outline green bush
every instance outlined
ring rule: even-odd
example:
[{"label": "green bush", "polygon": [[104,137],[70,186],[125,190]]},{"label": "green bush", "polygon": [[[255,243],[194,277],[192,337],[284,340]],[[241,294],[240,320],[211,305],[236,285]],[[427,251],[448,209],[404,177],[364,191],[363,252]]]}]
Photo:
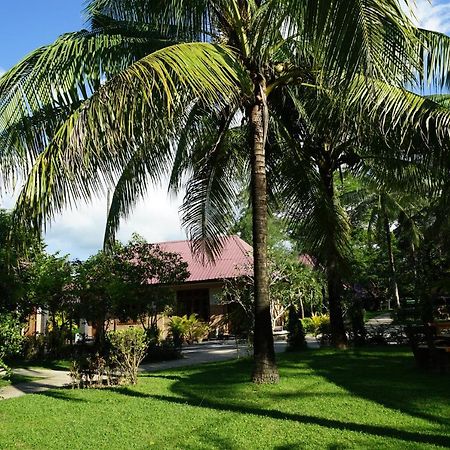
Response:
[{"label": "green bush", "polygon": [[127,329],[108,333],[108,338],[110,345],[110,362],[118,367],[125,382],[135,385],[137,382],[138,370],[139,366],[145,357],[147,352],[148,344],[145,331],[139,327],[131,327]]},{"label": "green bush", "polygon": [[29,361],[32,360],[43,359],[45,356],[46,338],[42,333],[37,335],[28,336],[24,337],[22,354],[25,360]]},{"label": "green bush", "polygon": [[169,334],[173,340],[176,349],[180,349],[184,341],[190,344],[201,341],[208,332],[209,330],[209,325],[197,318],[196,314],[192,314],[188,317],[187,315],[181,316],[172,316],[169,326]]},{"label": "green bush", "polygon": [[304,329],[307,334],[312,334],[317,337],[318,335],[327,336],[330,334],[330,320],[329,315],[319,315],[315,314],[308,318],[302,319],[302,324]]},{"label": "green bush", "polygon": [[298,311],[294,304],[289,307],[288,322],[288,342],[287,351],[295,351],[302,350],[306,348],[305,332],[303,326],[302,320],[300,319]]},{"label": "green bush", "polygon": [[0,367],[6,368],[8,374],[9,372],[5,362],[4,363],[5,358],[10,358],[19,354],[22,348],[23,340],[21,332],[22,327],[21,323],[15,314],[10,313],[0,314]]}]

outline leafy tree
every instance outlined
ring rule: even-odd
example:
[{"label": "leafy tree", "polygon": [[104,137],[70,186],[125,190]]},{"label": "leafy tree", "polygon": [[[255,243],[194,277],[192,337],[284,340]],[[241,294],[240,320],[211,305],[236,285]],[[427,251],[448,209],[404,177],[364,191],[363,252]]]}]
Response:
[{"label": "leafy tree", "polygon": [[23,338],[21,332],[22,324],[16,314],[10,313],[6,313],[0,314],[0,368],[5,368],[8,374],[9,370],[4,361],[5,358],[13,357],[21,351]]},{"label": "leafy tree", "polygon": [[0,312],[5,311],[10,311],[19,312],[23,320],[31,311],[34,306],[29,300],[27,296],[27,292],[29,284],[30,269],[34,260],[42,254],[43,248],[42,240],[31,233],[27,232],[25,228],[12,223],[12,218],[10,213],[0,209]]},{"label": "leafy tree", "polygon": [[[277,98],[280,104],[292,86],[352,89],[351,101],[372,102],[372,88],[387,80],[399,87],[395,93],[383,86],[378,91],[389,99],[381,106],[385,114],[414,109],[417,100],[404,102],[403,84],[407,81],[414,82],[418,71],[425,72],[424,79],[444,79],[447,72],[446,49],[449,43],[444,37],[415,29],[396,0],[380,0],[368,3],[353,0],[322,2],[298,0],[171,0],[167,2],[91,0],[86,9],[92,28],[88,31],[65,35],[52,45],[37,50],[0,79],[0,123],[4,123],[0,145],[9,161],[18,157],[35,162],[19,203],[19,213],[39,224],[70,200],[94,196],[103,182],[116,187],[107,228],[107,238],[117,229],[120,217],[126,216],[138,197],[145,192],[148,181],[157,178],[175,161],[172,183],[177,187],[185,172],[191,174],[184,210],[184,222],[194,240],[195,251],[205,250],[211,257],[217,256],[220,245],[219,235],[227,229],[227,219],[232,213],[230,202],[235,196],[235,172],[244,165],[251,166],[255,284],[255,355],[254,382],[278,380],[270,323],[267,264],[267,204],[266,149],[270,121]],[[231,138],[229,131],[238,112],[244,115],[247,140],[240,152],[229,151]],[[423,64],[424,47],[430,56],[428,64]],[[23,162],[21,170],[28,174],[29,165]]]},{"label": "leafy tree", "polygon": [[172,304],[174,297],[171,286],[183,282],[189,275],[187,268],[187,263],[183,262],[180,255],[164,251],[158,247],[147,243],[136,234],[127,245],[116,243],[112,250],[108,252],[101,251],[84,262],[79,264],[77,269],[76,282],[80,305],[79,313],[81,317],[94,323],[97,331],[96,338],[98,344],[103,346],[105,334],[111,319],[119,318],[125,320],[140,320],[147,332],[156,331],[158,314],[162,313],[167,305]]},{"label": "leafy tree", "polygon": [[115,278],[114,286],[112,292],[115,312],[119,318],[139,320],[147,331],[157,329],[158,315],[164,312],[167,307],[173,304],[175,297],[172,287],[177,284],[182,283],[189,275],[187,263],[182,260],[179,254],[164,251],[157,246],[148,244],[136,234],[126,246],[117,246],[113,256],[113,264],[112,268]]},{"label": "leafy tree", "polygon": [[392,229],[397,229],[397,234],[401,234],[404,241],[408,241],[411,250],[414,254],[421,240],[421,234],[415,220],[415,215],[423,204],[420,194],[424,189],[418,190],[414,194],[406,187],[400,189],[391,182],[391,186],[376,184],[368,177],[359,177],[360,184],[355,190],[349,189],[343,194],[342,199],[350,209],[350,213],[353,219],[359,219],[364,218],[367,227],[369,244],[373,244],[373,236],[378,237],[378,243],[385,248],[386,259],[389,265],[390,293],[388,297],[388,310],[393,299],[395,307],[400,308],[400,300],[394,252],[395,239]]},{"label": "leafy tree", "polygon": [[59,353],[64,343],[66,338],[71,338],[71,332],[74,321],[76,317],[77,299],[74,292],[73,277],[73,266],[68,260],[67,256],[62,257],[57,254],[49,255],[43,253],[35,258],[29,270],[29,280],[28,297],[35,309],[39,309],[49,314],[50,320],[48,339],[49,351],[55,354]]},{"label": "leafy tree", "polygon": [[114,317],[114,303],[115,277],[113,272],[114,262],[113,256],[100,251],[86,260],[85,262],[77,264],[76,268],[75,283],[77,295],[80,301],[79,310],[80,317],[93,323],[96,330],[95,338],[97,344],[100,348],[104,346],[106,332],[108,328],[109,320]]}]

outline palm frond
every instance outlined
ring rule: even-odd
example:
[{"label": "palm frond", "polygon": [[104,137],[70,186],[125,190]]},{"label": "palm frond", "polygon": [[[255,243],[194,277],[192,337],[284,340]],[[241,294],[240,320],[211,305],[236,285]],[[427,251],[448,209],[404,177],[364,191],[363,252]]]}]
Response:
[{"label": "palm frond", "polygon": [[87,200],[105,190],[105,186],[113,186],[129,163],[134,153],[144,147],[151,147],[153,142],[161,142],[162,136],[173,136],[176,119],[195,100],[221,109],[237,101],[249,84],[247,76],[228,48],[211,44],[194,43],[177,45],[160,50],[138,61],[111,79],[88,100],[62,125],[45,151],[41,154],[32,170],[18,202],[17,214],[24,219],[34,210],[33,220],[41,225],[67,204],[81,198]]}]

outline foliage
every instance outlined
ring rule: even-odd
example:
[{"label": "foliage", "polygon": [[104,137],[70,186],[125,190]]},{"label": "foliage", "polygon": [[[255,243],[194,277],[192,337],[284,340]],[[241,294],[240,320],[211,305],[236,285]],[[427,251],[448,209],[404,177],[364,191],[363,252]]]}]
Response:
[{"label": "foliage", "polygon": [[39,360],[44,359],[45,355],[46,340],[46,336],[41,334],[36,335],[26,336],[25,335],[23,343],[22,355],[26,361]]},{"label": "foliage", "polygon": [[181,350],[182,345],[185,341],[190,344],[201,341],[207,334],[209,330],[209,326],[201,320],[197,318],[196,314],[192,314],[188,317],[187,315],[181,316],[172,316],[169,325],[169,334],[172,339],[176,349]]},{"label": "foliage", "polygon": [[305,330],[304,332],[302,321],[295,305],[290,305],[288,311],[289,311],[287,327],[288,331],[288,344],[287,351],[295,351],[302,350],[306,349]]},{"label": "foliage", "polygon": [[124,330],[109,332],[107,336],[108,350],[103,354],[83,351],[78,353],[76,357],[72,362],[70,368],[70,375],[72,379],[73,387],[82,388],[95,387],[95,388],[120,384],[137,384],[138,378],[137,379],[139,366],[147,354],[148,344],[145,332],[141,327],[131,327]]},{"label": "foliage", "polygon": [[181,282],[188,276],[187,265],[178,254],[163,251],[159,247],[148,244],[136,235],[127,245],[116,243],[112,251],[107,253],[102,251],[90,258],[85,262],[78,265],[76,280],[80,305],[79,315],[84,318],[96,324],[98,331],[97,339],[99,344],[103,341],[110,319],[117,318],[124,320],[139,320],[147,331],[157,328],[157,318],[167,307],[173,303],[174,297],[171,286]]},{"label": "foliage", "polygon": [[119,379],[113,376],[112,372],[105,358],[97,353],[92,355],[86,355],[82,354],[72,361],[70,367],[70,375],[72,382],[72,386],[77,388],[102,387],[105,381],[108,386],[119,383]]},{"label": "foliage", "polygon": [[8,313],[4,314],[0,314],[0,368],[8,368],[4,362],[5,358],[9,358],[19,354],[22,348],[23,338],[21,333],[22,325],[17,316],[12,313]]},{"label": "foliage", "polygon": [[29,277],[29,271],[35,260],[42,254],[43,246],[41,238],[30,232],[18,224],[13,224],[12,217],[10,213],[0,209],[0,311],[13,312],[11,311],[19,312],[23,319],[33,310],[34,306],[28,297],[28,290],[30,286]]},{"label": "foliage", "polygon": [[313,314],[313,315],[302,320],[303,327],[306,333],[311,334],[317,337],[317,336],[321,335],[326,338],[330,335],[330,319],[329,315],[323,314]]},{"label": "foliage", "polygon": [[127,329],[108,333],[108,339],[111,347],[109,356],[112,362],[119,370],[125,381],[133,385],[137,384],[138,378],[138,369],[146,354],[148,346],[144,329],[137,327],[131,327]]},{"label": "foliage", "polygon": [[49,314],[50,319],[50,323],[47,330],[47,337],[48,351],[56,356],[59,355],[66,340],[71,338],[70,330],[76,324],[78,303],[74,290],[73,279],[73,266],[68,260],[68,256],[60,257],[58,254],[50,255],[42,253],[36,257],[29,270],[29,286],[28,295],[31,303],[36,310],[40,310]]},{"label": "foliage", "polygon": [[111,293],[116,317],[124,319],[140,320],[145,329],[157,328],[158,315],[162,314],[168,306],[173,305],[175,297],[172,289],[174,285],[182,283],[189,275],[187,263],[183,261],[179,254],[163,251],[160,247],[149,244],[138,235],[134,235],[125,247],[117,245],[113,254],[112,271],[114,275],[114,280]]},{"label": "foliage", "polygon": [[[269,262],[269,292],[272,326],[276,326],[278,322],[284,323],[288,309],[291,305],[295,305],[302,317],[321,309],[323,282],[322,275],[319,271],[307,266],[299,261],[295,256],[295,252],[290,252],[286,248],[271,251]],[[224,288],[221,295],[222,304],[235,304],[240,307],[232,313],[230,318],[236,329],[241,329],[245,334],[249,333],[253,325],[253,287],[254,281],[249,268],[240,268],[241,276],[234,279],[224,280]]]}]

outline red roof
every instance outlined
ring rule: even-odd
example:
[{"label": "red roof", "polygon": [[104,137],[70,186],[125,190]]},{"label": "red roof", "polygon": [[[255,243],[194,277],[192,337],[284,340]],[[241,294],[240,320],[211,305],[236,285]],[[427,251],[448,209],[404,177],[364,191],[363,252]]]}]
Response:
[{"label": "red roof", "polygon": [[194,282],[210,280],[217,280],[227,278],[232,278],[252,272],[253,261],[252,256],[252,247],[241,239],[238,235],[233,235],[224,240],[221,254],[214,263],[208,262],[203,263],[200,257],[192,254],[191,250],[190,241],[186,240],[182,241],[175,241],[158,243],[153,245],[159,246],[163,251],[177,253],[181,256],[184,261],[188,263],[188,269],[190,275],[186,282]]}]

